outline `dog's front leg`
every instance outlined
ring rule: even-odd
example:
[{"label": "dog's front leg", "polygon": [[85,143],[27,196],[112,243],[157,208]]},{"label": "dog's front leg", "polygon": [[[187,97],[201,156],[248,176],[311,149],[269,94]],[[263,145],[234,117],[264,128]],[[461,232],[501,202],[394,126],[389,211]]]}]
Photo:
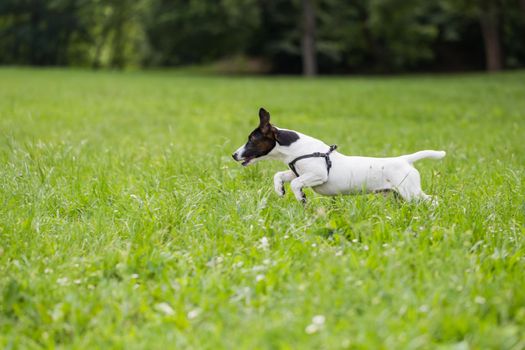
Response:
[{"label": "dog's front leg", "polygon": [[327,181],[327,174],[321,175],[314,173],[306,173],[296,178],[291,181],[291,187],[294,194],[297,200],[306,203],[306,198],[303,192],[303,187],[312,187],[320,185]]},{"label": "dog's front leg", "polygon": [[274,176],[274,188],[277,194],[282,197],[285,193],[284,184],[290,182],[297,177],[296,176],[291,170],[287,171],[277,172]]}]

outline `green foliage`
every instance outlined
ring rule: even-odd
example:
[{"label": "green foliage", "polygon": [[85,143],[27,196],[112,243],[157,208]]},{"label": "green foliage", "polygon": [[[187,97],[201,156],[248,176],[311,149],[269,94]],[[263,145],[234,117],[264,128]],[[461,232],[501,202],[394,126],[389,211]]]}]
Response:
[{"label": "green foliage", "polygon": [[76,57],[86,55],[82,50],[82,43],[88,35],[86,29],[91,25],[90,18],[93,9],[95,8],[89,0],[83,1],[59,0],[48,1],[30,0],[19,1],[15,0],[5,0],[0,3],[0,61],[9,64],[26,64],[43,65],[51,63],[65,65],[74,62]]},{"label": "green foliage", "polygon": [[391,1],[377,0],[369,2],[370,28],[373,37],[378,38],[379,43],[384,49],[380,58],[380,67],[384,67],[389,70],[415,67],[423,62],[433,60],[432,44],[438,35],[438,29],[429,16],[436,7],[431,3],[425,0],[412,0],[408,1],[402,0]]},{"label": "green foliage", "polygon": [[152,51],[147,59],[149,65],[171,65],[208,62],[227,56],[233,56],[245,50],[253,32],[259,25],[258,7],[255,0],[187,1],[154,0],[150,3],[151,12],[145,25],[147,29],[148,41],[151,46]]},{"label": "green foliage", "polygon": [[[525,99],[525,73],[439,77],[352,79],[329,78],[307,81],[293,78],[257,79],[194,76],[175,72],[129,73],[18,69],[0,69],[0,348],[57,348],[334,349],[449,349],[522,349],[525,345],[525,258],[525,150],[523,146]],[[441,204],[437,208],[400,202],[394,197],[377,195],[321,197],[308,190],[309,204],[303,208],[289,191],[281,200],[272,191],[272,174],[286,165],[267,161],[244,169],[229,156],[258,122],[257,110],[261,105],[269,109],[277,126],[293,128],[338,145],[342,153],[385,157],[433,147],[449,152],[443,161],[419,161],[424,191],[438,196]]]},{"label": "green foliage", "polygon": [[[224,0],[216,1],[194,0],[107,0],[58,0],[48,1],[26,0],[5,0],[0,3],[0,63],[13,64],[90,66],[96,67],[167,66],[210,63],[221,59],[242,56],[254,57],[269,63],[274,72],[297,73],[301,71],[301,0]],[[525,11],[519,8],[518,0],[457,1],[453,0],[426,1],[422,0],[318,0],[314,2],[317,22],[317,54],[321,72],[331,73],[352,72],[388,72],[427,69],[451,69],[466,68],[475,69],[483,67],[483,38],[479,21],[488,12],[494,12],[500,23],[500,34],[507,67],[519,67],[525,65],[525,45],[522,39],[525,28]]]},{"label": "green foliage", "polygon": [[438,27],[428,16],[434,7],[427,2],[421,0],[401,1],[387,0],[342,2],[335,0],[319,1],[320,15],[319,42],[319,51],[321,63],[328,67],[335,67],[340,70],[346,67],[369,72],[380,72],[402,70],[416,67],[435,58],[432,45],[438,34]]},{"label": "green foliage", "polygon": [[106,1],[101,1],[99,5],[95,7],[98,11],[97,16],[97,25],[92,28],[94,41],[93,47],[90,53],[91,62],[94,67],[107,66],[122,68],[126,66],[138,66],[142,64],[142,57],[147,52],[143,22],[144,13],[147,9],[148,1],[146,0],[137,1],[119,0],[108,0]]},{"label": "green foliage", "polygon": [[[265,58],[277,72],[300,72],[300,40],[301,32],[300,19],[301,1],[267,0],[225,0],[213,2],[198,0],[177,1],[155,0],[130,1],[126,0],[83,0],[25,1],[5,0],[0,5],[0,63],[13,64],[108,66],[112,67],[174,65],[204,63],[242,54]],[[478,67],[477,60],[482,43],[480,31],[472,29],[485,5],[470,1],[454,1],[442,0],[437,2],[385,0],[363,1],[318,0],[316,4],[317,22],[317,49],[321,71],[328,72],[363,71],[368,72],[384,72],[435,67],[460,62],[465,66]],[[525,25],[516,1],[507,0],[499,2],[500,15],[504,18],[502,30],[507,66],[514,67],[522,65],[525,59],[525,47],[521,39]]]}]

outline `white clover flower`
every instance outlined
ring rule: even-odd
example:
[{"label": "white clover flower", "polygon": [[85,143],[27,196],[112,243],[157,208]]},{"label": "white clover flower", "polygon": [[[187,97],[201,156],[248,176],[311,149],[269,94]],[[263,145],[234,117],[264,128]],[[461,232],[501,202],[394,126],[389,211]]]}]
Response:
[{"label": "white clover flower", "polygon": [[426,313],[431,309],[427,306],[429,305],[421,305],[418,309],[419,311],[423,313]]},{"label": "white clover flower", "polygon": [[67,277],[61,277],[63,278],[58,278],[56,282],[60,285],[63,286],[67,285],[69,281]]},{"label": "white clover flower", "polygon": [[319,330],[319,328],[315,325],[311,324],[309,325],[305,328],[305,332],[308,334],[312,334],[318,332]]},{"label": "white clover flower", "polygon": [[155,309],[160,312],[164,313],[166,315],[170,316],[175,314],[175,312],[171,306],[167,303],[163,302],[164,303],[159,303],[155,305]]},{"label": "white clover flower", "polygon": [[252,267],[252,271],[257,272],[261,271],[265,271],[266,269],[266,267],[262,265],[256,265]]},{"label": "white clover flower", "polygon": [[267,250],[269,247],[269,241],[267,237],[265,236],[264,236],[259,240],[259,244],[258,247],[263,250]]},{"label": "white clover flower", "polygon": [[187,315],[187,318],[191,320],[197,318],[200,314],[200,309],[193,309],[195,310],[190,310]]},{"label": "white clover flower", "polygon": [[315,315],[312,319],[312,323],[308,325],[305,329],[306,334],[311,334],[315,333],[319,331],[323,328],[325,321],[325,316],[321,315]]},{"label": "white clover flower", "polygon": [[481,305],[486,303],[486,299],[484,297],[480,296],[476,296],[474,300],[475,302],[476,303]]},{"label": "white clover flower", "polygon": [[260,274],[256,276],[256,282],[259,282],[265,279],[265,275],[261,274]]},{"label": "white clover flower", "polygon": [[325,321],[325,316],[321,315],[317,315],[312,318],[312,324],[314,324],[320,326],[324,325]]},{"label": "white clover flower", "polygon": [[211,268],[220,265],[224,260],[225,259],[221,256],[217,256],[217,257],[212,258],[206,263],[206,267],[207,266]]}]

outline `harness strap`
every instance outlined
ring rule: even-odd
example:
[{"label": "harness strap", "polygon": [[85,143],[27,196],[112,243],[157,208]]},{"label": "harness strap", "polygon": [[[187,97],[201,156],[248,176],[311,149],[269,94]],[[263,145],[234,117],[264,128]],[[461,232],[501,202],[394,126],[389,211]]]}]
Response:
[{"label": "harness strap", "polygon": [[296,162],[303,159],[312,158],[316,158],[320,157],[325,158],[327,170],[328,175],[329,174],[332,163],[330,159],[330,155],[336,148],[337,150],[337,145],[331,145],[329,151],[325,153],[317,152],[300,156],[291,161],[288,165],[293,172],[298,178],[300,176],[296,170],[295,165]]}]

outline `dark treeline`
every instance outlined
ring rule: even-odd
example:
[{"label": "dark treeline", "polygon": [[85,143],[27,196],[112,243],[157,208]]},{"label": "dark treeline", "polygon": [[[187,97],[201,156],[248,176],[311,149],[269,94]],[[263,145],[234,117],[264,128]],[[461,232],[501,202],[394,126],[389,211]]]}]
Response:
[{"label": "dark treeline", "polygon": [[214,0],[0,0],[0,64],[78,66],[123,68],[128,66],[141,67],[204,64],[234,57],[243,57],[257,70],[281,73],[379,73],[410,71],[442,71],[514,68],[525,66],[525,0]]}]

